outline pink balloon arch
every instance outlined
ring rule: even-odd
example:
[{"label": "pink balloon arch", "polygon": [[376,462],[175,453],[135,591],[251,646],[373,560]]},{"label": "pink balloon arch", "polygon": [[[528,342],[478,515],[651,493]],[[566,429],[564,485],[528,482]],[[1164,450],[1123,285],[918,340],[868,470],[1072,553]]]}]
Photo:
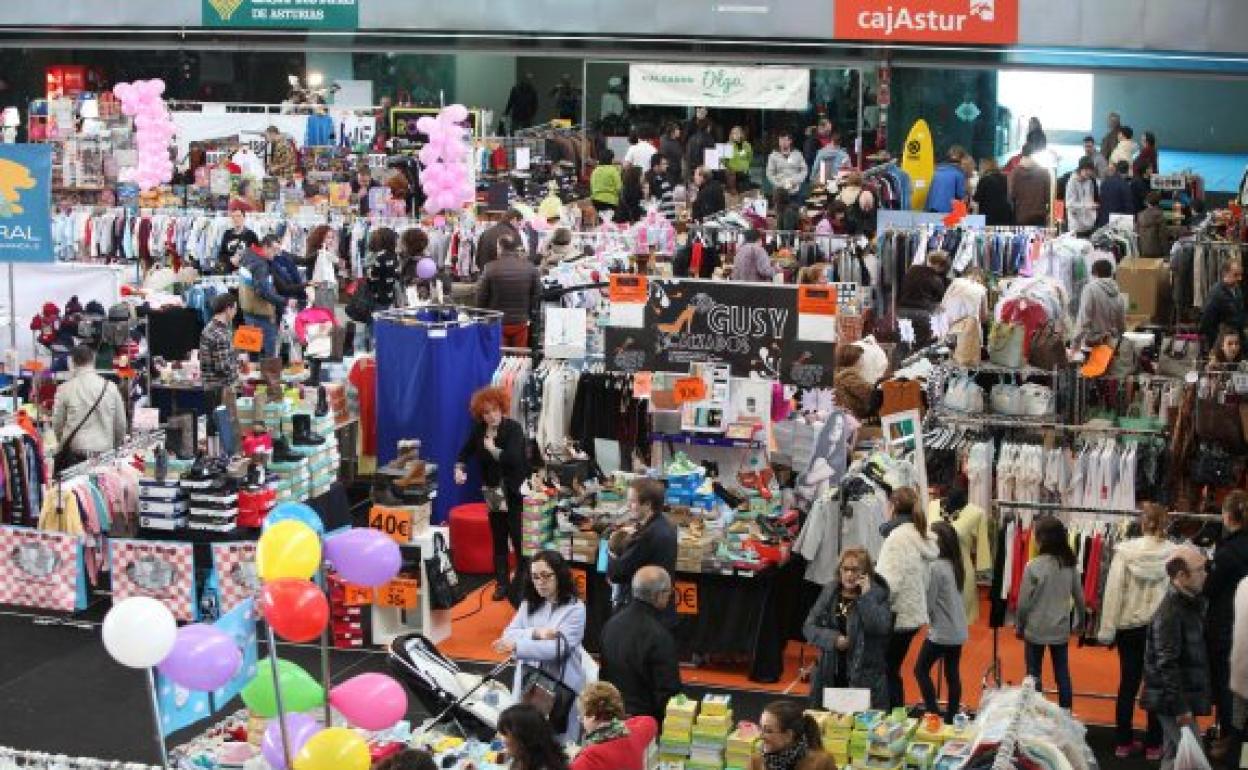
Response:
[{"label": "pink balloon arch", "polygon": [[135,167],[122,170],[119,178],[124,182],[134,183],[145,191],[169,182],[173,175],[173,164],[168,152],[169,145],[175,134],[175,125],[161,96],[165,90],[165,82],[159,79],[115,84],[113,92],[120,102],[123,114],[134,117],[136,147],[138,151],[138,161]]},{"label": "pink balloon arch", "polygon": [[418,130],[429,138],[419,154],[421,165],[421,185],[426,197],[424,208],[430,214],[461,208],[475,199],[468,166],[470,147],[465,140],[465,128],[460,124],[468,118],[468,109],[462,105],[457,104],[444,107],[436,117],[421,117],[417,123]]}]

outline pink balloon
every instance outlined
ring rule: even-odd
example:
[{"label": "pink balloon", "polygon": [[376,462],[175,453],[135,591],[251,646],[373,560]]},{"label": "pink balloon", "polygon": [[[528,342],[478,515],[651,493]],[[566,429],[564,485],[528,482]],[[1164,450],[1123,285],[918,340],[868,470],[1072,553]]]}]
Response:
[{"label": "pink balloon", "polygon": [[435,149],[430,145],[426,144],[419,152],[419,159],[426,168],[438,161],[438,155]]},{"label": "pink balloon", "polygon": [[428,135],[432,129],[433,131],[436,121],[431,117],[425,116],[418,119],[416,123],[417,130]]},{"label": "pink balloon", "polygon": [[390,676],[376,673],[367,673],[356,676],[333,688],[329,694],[329,703],[346,717],[352,725],[370,731],[384,730],[393,726],[406,715],[408,703],[407,695],[402,686]]},{"label": "pink balloon", "polygon": [[166,89],[166,85],[163,79],[156,78],[150,81],[152,85],[152,93],[157,96],[162,95]]},{"label": "pink balloon", "polygon": [[460,123],[467,119],[469,113],[467,108],[461,104],[453,104],[444,108],[438,117],[444,117],[455,123]]}]

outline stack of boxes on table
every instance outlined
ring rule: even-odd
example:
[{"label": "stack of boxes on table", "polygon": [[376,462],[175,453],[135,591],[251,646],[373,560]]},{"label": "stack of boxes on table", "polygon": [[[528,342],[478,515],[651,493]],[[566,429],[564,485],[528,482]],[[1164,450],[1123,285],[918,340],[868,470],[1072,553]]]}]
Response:
[{"label": "stack of boxes on table", "polygon": [[355,606],[347,604],[347,583],[332,571],[328,576],[329,593],[331,642],[336,649],[363,648],[365,643],[364,610],[362,606]]},{"label": "stack of boxes on table", "polygon": [[700,711],[698,701],[679,695],[671,699],[666,706],[663,729],[659,742],[659,761],[669,766],[679,766],[689,770],[725,770],[729,736],[732,726],[731,700],[729,695],[708,695],[703,698]]},{"label": "stack of boxes on table", "polygon": [[555,501],[544,493],[537,492],[524,496],[521,518],[521,554],[529,558],[542,550],[553,540],[556,528]]}]

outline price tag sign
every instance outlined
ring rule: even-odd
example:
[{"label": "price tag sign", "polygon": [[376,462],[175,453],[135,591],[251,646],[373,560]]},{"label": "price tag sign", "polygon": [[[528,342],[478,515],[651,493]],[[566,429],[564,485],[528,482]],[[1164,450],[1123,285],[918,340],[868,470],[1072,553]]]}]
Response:
[{"label": "price tag sign", "polygon": [[236,330],[233,340],[233,344],[234,348],[246,352],[253,353],[257,353],[261,351],[263,347],[263,333],[261,329],[257,327],[243,325]]},{"label": "price tag sign", "polygon": [[641,371],[634,374],[633,387],[633,396],[637,399],[650,399],[653,387],[653,372],[647,371]]},{"label": "price tag sign", "polygon": [[401,609],[413,609],[418,605],[419,597],[419,584],[417,580],[406,578],[397,578],[376,589],[375,605],[382,607]]},{"label": "price tag sign", "polygon": [[706,382],[700,377],[684,377],[676,380],[673,390],[676,403],[680,404],[704,400],[707,394]]},{"label": "price tag sign", "polygon": [[801,285],[798,292],[798,310],[799,314],[834,316],[837,312],[839,294],[835,286],[828,285]]},{"label": "price tag sign", "polygon": [[373,603],[374,593],[371,588],[350,584],[345,584],[343,601],[346,606],[350,607],[365,606]]},{"label": "price tag sign", "polygon": [[610,274],[609,296],[612,303],[627,304],[644,304],[648,299],[648,284],[646,276],[619,274]]},{"label": "price tag sign", "polygon": [[587,595],[587,572],[583,569],[573,567],[570,571],[575,589],[578,595],[584,600]]},{"label": "price tag sign", "polygon": [[406,544],[411,541],[412,529],[412,512],[408,508],[375,506],[369,512],[369,527],[383,532],[400,544]]},{"label": "price tag sign", "polygon": [[698,589],[698,583],[690,581],[676,581],[673,588],[677,611],[678,615],[697,615],[699,602]]}]

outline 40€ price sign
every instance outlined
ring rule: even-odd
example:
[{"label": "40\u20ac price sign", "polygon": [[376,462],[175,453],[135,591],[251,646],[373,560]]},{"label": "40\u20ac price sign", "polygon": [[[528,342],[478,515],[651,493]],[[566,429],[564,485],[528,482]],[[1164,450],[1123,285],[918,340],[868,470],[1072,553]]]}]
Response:
[{"label": "40\u20ac price sign", "polygon": [[369,527],[381,531],[400,544],[406,544],[411,542],[412,532],[412,510],[402,507],[373,506],[370,511],[368,519]]}]

